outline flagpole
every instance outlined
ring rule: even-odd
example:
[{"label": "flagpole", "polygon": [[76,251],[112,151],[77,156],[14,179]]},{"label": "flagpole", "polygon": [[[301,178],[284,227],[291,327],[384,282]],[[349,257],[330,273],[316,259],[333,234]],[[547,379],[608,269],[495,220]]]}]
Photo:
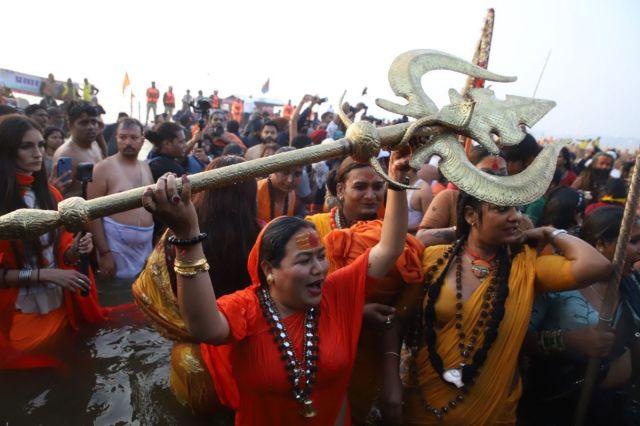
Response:
[{"label": "flagpole", "polygon": [[131,90],[130,95],[130,116],[133,117],[133,93]]},{"label": "flagpole", "polygon": [[535,97],[536,94],[540,84],[542,78],[549,60],[551,53],[551,49],[550,49],[546,58],[542,69],[540,74],[536,85],[533,93],[533,97]]}]

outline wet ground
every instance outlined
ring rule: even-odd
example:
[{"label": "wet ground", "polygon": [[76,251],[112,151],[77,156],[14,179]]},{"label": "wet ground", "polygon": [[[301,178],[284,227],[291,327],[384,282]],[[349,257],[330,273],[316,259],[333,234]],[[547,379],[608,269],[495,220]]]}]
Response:
[{"label": "wet ground", "polygon": [[[122,316],[106,327],[87,330],[80,335],[64,334],[48,345],[50,351],[67,363],[69,369],[65,372],[56,372],[43,370],[0,372],[0,426],[27,425],[223,425],[233,424],[228,418],[197,417],[176,402],[168,387],[171,342],[163,338],[144,320]],[[131,302],[130,282],[115,281],[98,285],[102,305],[110,306]]]}]

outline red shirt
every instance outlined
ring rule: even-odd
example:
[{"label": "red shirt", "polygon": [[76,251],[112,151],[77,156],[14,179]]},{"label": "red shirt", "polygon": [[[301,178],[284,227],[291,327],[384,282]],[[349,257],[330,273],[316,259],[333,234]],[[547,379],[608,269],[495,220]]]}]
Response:
[{"label": "red shirt", "polygon": [[156,88],[150,87],[149,89],[148,87],[146,94],[148,103],[157,103],[157,102],[159,98],[159,90]]}]

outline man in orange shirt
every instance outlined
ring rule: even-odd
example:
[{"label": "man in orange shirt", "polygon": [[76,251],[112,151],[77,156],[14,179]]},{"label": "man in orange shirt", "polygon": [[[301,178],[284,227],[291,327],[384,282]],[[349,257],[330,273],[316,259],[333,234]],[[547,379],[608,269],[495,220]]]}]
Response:
[{"label": "man in orange shirt", "polygon": [[145,125],[148,123],[148,119],[149,113],[152,108],[154,118],[157,114],[157,103],[160,94],[158,90],[155,85],[155,82],[151,82],[151,87],[147,89],[146,93],[147,99],[147,110],[146,114]]},{"label": "man in orange shirt", "polygon": [[165,111],[170,121],[172,121],[173,114],[175,107],[175,95],[174,95],[172,90],[172,86],[169,86],[168,91],[164,93],[163,98],[163,103]]},{"label": "man in orange shirt", "polygon": [[290,118],[293,112],[293,107],[290,100],[289,99],[287,104],[283,106],[282,115],[282,117],[286,118]]}]

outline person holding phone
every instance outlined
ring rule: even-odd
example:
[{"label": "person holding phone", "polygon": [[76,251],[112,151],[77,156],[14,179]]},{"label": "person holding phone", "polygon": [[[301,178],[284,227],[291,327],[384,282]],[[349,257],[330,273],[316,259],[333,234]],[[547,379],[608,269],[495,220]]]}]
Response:
[{"label": "person holding phone", "polygon": [[[65,157],[70,157],[71,183],[62,193],[65,198],[73,196],[81,196],[81,184],[76,178],[76,168],[79,163],[88,162],[95,164],[104,158],[102,151],[97,141],[101,124],[99,117],[99,110],[95,107],[85,102],[77,102],[72,105],[68,112],[71,138],[57,149],[53,158],[53,164],[58,166],[60,158]],[[64,162],[70,160],[64,160],[62,166],[64,171],[69,170],[69,166]],[[61,176],[60,170],[55,170],[53,178]]]},{"label": "person holding phone", "polygon": [[[58,364],[57,360],[43,356],[34,356],[42,344],[69,326],[75,329],[80,322],[99,322],[105,319],[103,312],[98,304],[95,286],[90,286],[90,278],[74,269],[82,254],[91,252],[93,247],[91,234],[73,236],[61,227],[33,240],[0,240],[0,337],[0,370],[5,369],[54,366]],[[63,196],[48,182],[46,170],[43,163],[45,142],[37,124],[25,116],[9,115],[0,119],[0,216],[21,208],[56,209]],[[89,292],[88,298],[81,295],[82,291]]]}]

